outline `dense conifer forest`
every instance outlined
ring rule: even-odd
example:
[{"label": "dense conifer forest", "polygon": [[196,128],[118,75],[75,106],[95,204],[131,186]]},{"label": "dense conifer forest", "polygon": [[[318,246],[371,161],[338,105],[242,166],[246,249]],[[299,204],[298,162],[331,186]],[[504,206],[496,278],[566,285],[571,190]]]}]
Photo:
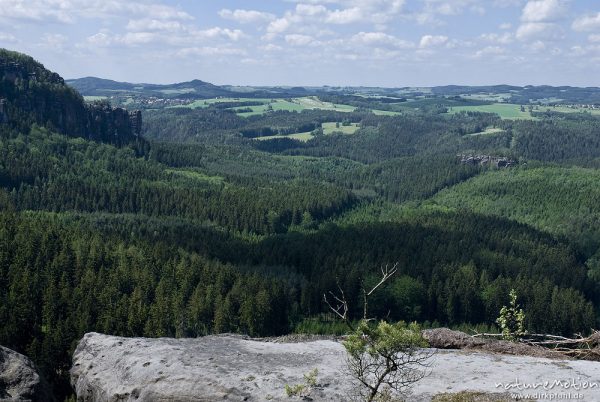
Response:
[{"label": "dense conifer forest", "polygon": [[[417,321],[427,326],[493,326],[511,288],[517,290],[529,331],[571,335],[598,327],[600,306],[600,175],[600,115],[532,110],[530,120],[501,119],[497,114],[472,111],[450,112],[450,108],[486,104],[449,93],[416,99],[371,98],[354,94],[318,94],[308,100],[322,109],[270,110],[267,106],[295,105],[297,94],[289,94],[290,100],[226,100],[197,107],[164,107],[138,113],[111,106],[110,100],[88,102],[58,76],[27,56],[2,50],[0,59],[0,343],[32,357],[59,395],[71,394],[67,379],[73,348],[84,332],[95,331],[123,336],[192,337],[224,332],[237,332],[257,336],[281,335],[298,330],[325,331],[336,326],[322,301],[323,293],[340,285],[351,302],[350,316],[360,318],[360,285],[374,281],[381,265],[399,262],[399,275],[370,302],[372,315],[391,320]],[[253,113],[255,107],[265,107],[267,111]]]}]

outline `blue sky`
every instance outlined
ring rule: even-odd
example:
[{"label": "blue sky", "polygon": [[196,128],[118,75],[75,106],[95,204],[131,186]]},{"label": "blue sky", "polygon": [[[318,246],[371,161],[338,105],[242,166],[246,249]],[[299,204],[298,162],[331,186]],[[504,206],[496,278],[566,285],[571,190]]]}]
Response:
[{"label": "blue sky", "polygon": [[30,54],[51,69],[68,78],[94,76],[132,82],[169,83],[200,79],[218,84],[259,85],[353,85],[399,87],[405,86],[514,84],[600,86],[600,0],[245,0],[0,0],[0,46]]}]

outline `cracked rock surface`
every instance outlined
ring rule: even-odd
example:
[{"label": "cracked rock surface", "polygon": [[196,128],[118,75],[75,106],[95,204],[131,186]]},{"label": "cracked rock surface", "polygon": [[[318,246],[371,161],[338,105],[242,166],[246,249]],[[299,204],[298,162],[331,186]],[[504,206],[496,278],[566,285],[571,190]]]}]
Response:
[{"label": "cracked rock surface", "polygon": [[[237,336],[211,336],[193,339],[147,338],[125,338],[89,333],[79,343],[74,355],[71,380],[80,401],[213,401],[217,400],[240,401],[290,401],[285,392],[285,385],[303,384],[303,375],[318,368],[317,385],[310,393],[310,399],[317,401],[347,401],[354,387],[352,380],[345,372],[345,351],[341,343],[331,340],[322,340],[290,343],[259,341]],[[525,394],[530,391],[517,390],[518,384],[533,384],[563,380],[578,384],[597,383],[597,387],[577,390],[588,400],[594,400],[600,392],[600,362],[561,360],[527,356],[512,356],[468,350],[437,350],[432,362],[429,375],[414,387],[409,401],[429,401],[434,394],[470,390],[497,394],[509,392]],[[573,391],[554,386],[549,392],[563,393]]]}]

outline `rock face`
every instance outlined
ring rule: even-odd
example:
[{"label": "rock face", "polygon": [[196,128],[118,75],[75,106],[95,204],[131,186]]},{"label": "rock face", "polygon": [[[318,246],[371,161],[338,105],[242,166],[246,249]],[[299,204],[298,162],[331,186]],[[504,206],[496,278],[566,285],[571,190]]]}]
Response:
[{"label": "rock face", "polygon": [[[74,354],[71,381],[80,401],[214,401],[218,400],[239,401],[290,401],[284,386],[304,383],[303,375],[318,368],[317,385],[310,393],[310,399],[317,401],[347,401],[356,386],[346,372],[344,347],[338,342],[330,340],[290,343],[257,341],[237,336],[212,336],[194,339],[167,339],[125,338],[89,333],[80,341]],[[430,401],[433,395],[446,392],[475,391],[496,394],[519,393],[523,396],[528,392],[515,389],[515,384],[533,384],[558,381],[597,384],[595,387],[577,390],[588,400],[597,400],[600,384],[600,363],[585,361],[557,360],[535,357],[511,356],[475,351],[438,350],[433,358],[429,376],[416,384],[408,400],[416,402]],[[555,385],[551,392],[561,394],[570,391]]]},{"label": "rock face", "polygon": [[48,401],[52,400],[47,387],[37,372],[33,364],[27,357],[7,348],[0,346],[0,401]]},{"label": "rock face", "polygon": [[518,164],[517,161],[504,157],[489,155],[458,155],[461,159],[461,163],[469,165],[492,166],[499,168],[507,168],[515,166]]},{"label": "rock face", "polygon": [[89,333],[80,342],[74,354],[71,381],[80,401],[142,400],[147,401],[210,401],[226,399],[231,401],[264,400],[270,395],[272,400],[282,400],[285,396],[285,384],[293,385],[303,383],[303,375],[315,368],[319,369],[318,382],[323,386],[311,392],[312,397],[318,400],[343,400],[348,390],[348,385],[341,381],[344,352],[342,345],[331,341],[320,341],[290,344],[254,341],[235,336],[212,336],[194,339],[168,339],[122,338]]},{"label": "rock face", "polygon": [[44,66],[28,56],[18,53],[0,49],[0,100],[0,124],[8,124],[11,128],[24,133],[28,132],[32,122],[58,133],[73,137],[80,137],[120,145],[137,141],[141,135],[142,123],[142,114],[138,111],[130,112],[121,108],[114,108],[105,102],[87,104],[75,90],[66,85],[63,79],[57,74],[48,70]]}]

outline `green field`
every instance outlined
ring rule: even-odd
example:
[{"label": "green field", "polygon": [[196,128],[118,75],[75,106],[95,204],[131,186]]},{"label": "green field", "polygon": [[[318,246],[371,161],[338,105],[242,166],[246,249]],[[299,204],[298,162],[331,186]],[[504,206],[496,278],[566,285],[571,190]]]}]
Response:
[{"label": "green field", "polygon": [[105,96],[84,96],[84,100],[87,102],[92,102],[107,99],[107,97]]},{"label": "green field", "polygon": [[301,141],[306,142],[312,139],[313,137],[312,133],[310,132],[305,132],[303,133],[299,133],[287,135],[278,135],[272,136],[258,137],[254,139],[257,140],[263,141],[267,140],[278,139],[286,138],[293,139]]},{"label": "green field", "polygon": [[[537,120],[537,118],[531,116],[529,112],[528,105],[525,105],[525,112],[521,112],[521,105],[515,104],[495,103],[490,105],[468,106],[459,106],[450,108],[449,113],[452,114],[458,113],[462,111],[471,111],[491,113],[496,113],[503,119]],[[593,110],[582,108],[577,108],[545,106],[535,106],[534,112],[544,112],[548,110],[555,112],[568,113],[577,113],[588,112],[595,115],[600,115],[600,110]]]},{"label": "green field", "polygon": [[[326,135],[330,135],[334,133],[340,133],[348,135],[354,134],[358,131],[360,127],[358,123],[352,123],[348,126],[344,126],[340,123],[339,127],[340,128],[336,127],[337,122],[328,122],[322,124],[323,132]],[[268,140],[286,138],[293,139],[301,141],[306,142],[310,140],[314,137],[311,132],[305,132],[301,133],[297,133],[288,135],[279,135],[259,137],[254,139],[262,141]]]},{"label": "green field", "polygon": [[557,107],[549,106],[545,106],[543,107],[539,107],[539,111],[542,112],[549,110],[553,112],[570,113],[583,113],[588,112],[594,115],[600,115],[600,110],[596,109],[578,108],[573,108],[561,106],[555,106]]},{"label": "green field", "polygon": [[390,111],[380,110],[372,110],[373,114],[380,116],[396,116],[402,114],[399,112]]},{"label": "green field", "polygon": [[[315,97],[306,97],[287,99],[248,98],[243,98],[216,98],[196,101],[187,105],[173,107],[193,108],[192,109],[209,107],[211,104],[233,102],[261,102],[264,104],[255,106],[233,108],[233,110],[239,111],[238,115],[244,117],[263,114],[270,110],[277,111],[281,110],[290,111],[300,111],[313,109],[324,110],[329,110],[343,112],[351,112],[355,110],[355,107],[341,104],[335,104],[328,102],[324,102]],[[247,110],[249,107],[253,112],[241,112],[241,110]]]},{"label": "green field", "polygon": [[522,105],[512,104],[497,103],[489,105],[469,106],[459,106],[450,108],[448,113],[453,114],[463,111],[471,111],[498,114],[503,119],[512,119],[535,120],[536,118],[532,117],[527,109],[527,107],[523,113],[520,109]]},{"label": "green field", "polygon": [[194,93],[196,89],[190,88],[185,88],[181,89],[165,89],[158,91],[166,95],[180,95],[190,93]]},{"label": "green field", "polygon": [[496,102],[504,102],[508,100],[513,95],[510,93],[482,93],[480,94],[462,95],[463,98],[468,99],[487,101]]},{"label": "green field", "polygon": [[353,123],[349,126],[345,126],[340,123],[338,128],[337,125],[338,123],[334,122],[327,123],[323,123],[322,126],[324,135],[329,135],[335,132],[340,132],[344,134],[354,134],[360,128],[358,123]]},{"label": "green field", "polygon": [[499,128],[489,127],[483,131],[475,133],[470,134],[471,136],[488,135],[498,134],[499,133],[504,132],[504,130]]},{"label": "green field", "polygon": [[[218,98],[199,100],[186,105],[171,106],[174,108],[205,108],[216,103],[239,102],[262,102],[262,105],[232,108],[240,117],[247,117],[266,113],[270,110],[277,111],[283,110],[288,111],[319,110],[325,110],[343,112],[352,112],[356,110],[356,107],[348,105],[321,101],[316,97],[310,96],[308,97],[282,99],[252,98]],[[400,115],[400,112],[380,110],[372,110],[374,114],[380,116],[393,116]],[[243,112],[249,108],[252,112]]]}]

